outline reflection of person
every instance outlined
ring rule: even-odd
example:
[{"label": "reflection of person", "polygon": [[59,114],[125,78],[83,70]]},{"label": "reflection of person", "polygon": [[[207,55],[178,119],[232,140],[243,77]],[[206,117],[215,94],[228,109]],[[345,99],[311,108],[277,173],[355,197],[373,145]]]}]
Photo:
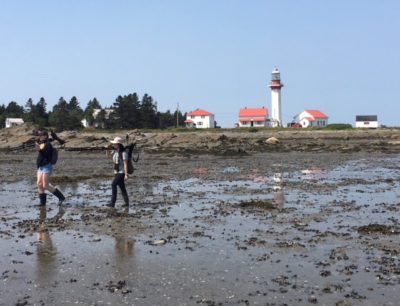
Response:
[{"label": "reflection of person", "polygon": [[[50,275],[49,273],[52,268],[52,264],[56,257],[56,250],[53,245],[51,238],[50,233],[47,228],[41,227],[37,233],[37,259],[38,263],[37,267],[39,278],[42,281],[46,280]],[[47,212],[46,211],[46,207],[42,206],[39,213],[39,220],[43,223],[46,219]],[[62,209],[61,205],[59,209]]]},{"label": "reflection of person", "polygon": [[284,202],[284,194],[282,188],[282,173],[278,172],[276,173],[274,173],[274,189],[273,187],[274,195],[274,201],[278,208],[283,208]]},{"label": "reflection of person", "polygon": [[114,165],[114,172],[115,176],[112,182],[112,195],[111,202],[105,206],[111,207],[115,207],[115,204],[117,196],[117,186],[119,186],[125,203],[124,206],[129,206],[129,200],[124,181],[128,179],[128,155],[123,145],[123,141],[121,137],[116,137],[111,143],[113,144],[114,150],[110,152],[107,145],[106,149],[106,153],[107,157],[111,157],[113,161]]},{"label": "reflection of person", "polygon": [[51,162],[53,149],[49,139],[47,131],[42,131],[39,138],[39,141],[35,143],[35,147],[36,147],[38,151],[37,164],[37,184],[40,201],[40,206],[46,205],[46,195],[45,190],[49,191],[56,196],[59,200],[58,205],[61,205],[65,198],[59,189],[50,186],[49,179],[53,171],[53,168]]},{"label": "reflection of person", "polygon": [[123,257],[127,256],[129,257],[132,255],[134,243],[135,242],[134,239],[128,238],[118,235],[119,236],[115,236],[115,247],[116,253],[118,256],[119,257]]}]

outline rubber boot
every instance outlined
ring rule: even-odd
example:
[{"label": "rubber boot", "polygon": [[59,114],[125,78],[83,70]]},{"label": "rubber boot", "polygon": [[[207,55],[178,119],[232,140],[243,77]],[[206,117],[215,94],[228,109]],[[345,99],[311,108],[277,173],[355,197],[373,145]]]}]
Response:
[{"label": "rubber boot", "polygon": [[65,199],[65,198],[61,192],[56,188],[56,189],[53,194],[54,195],[59,199],[58,205],[62,205],[62,204]]},{"label": "rubber boot", "polygon": [[124,207],[129,207],[129,200],[128,195],[123,195],[124,202],[125,204],[121,206]]},{"label": "rubber boot", "polygon": [[41,193],[39,194],[40,204],[37,206],[45,206],[46,204],[46,195],[45,193]]}]

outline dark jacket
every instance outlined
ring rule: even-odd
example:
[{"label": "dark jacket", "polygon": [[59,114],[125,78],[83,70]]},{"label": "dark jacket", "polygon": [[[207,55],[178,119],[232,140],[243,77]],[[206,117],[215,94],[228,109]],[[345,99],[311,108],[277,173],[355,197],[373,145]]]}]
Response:
[{"label": "dark jacket", "polygon": [[51,144],[49,140],[48,141],[47,140],[43,149],[39,150],[36,164],[37,164],[37,168],[44,166],[50,163],[52,158],[52,151],[53,149]]}]

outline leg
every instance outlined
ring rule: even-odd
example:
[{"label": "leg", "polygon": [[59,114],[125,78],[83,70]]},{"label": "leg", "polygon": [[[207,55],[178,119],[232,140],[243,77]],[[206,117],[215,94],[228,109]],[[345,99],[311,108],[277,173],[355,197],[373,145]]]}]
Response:
[{"label": "leg", "polygon": [[46,195],[44,191],[43,176],[43,172],[39,171],[37,173],[37,184],[40,201],[39,207],[40,206],[45,206],[46,204]]},{"label": "leg", "polygon": [[43,194],[44,193],[43,182],[43,173],[39,171],[37,173],[37,186],[39,194]]},{"label": "leg", "polygon": [[111,185],[112,189],[112,193],[111,202],[106,206],[113,207],[115,206],[115,204],[117,196],[117,186],[120,178],[119,174],[115,174],[115,176],[113,180]]},{"label": "leg", "polygon": [[50,191],[52,193],[54,193],[56,189],[54,187],[50,186],[49,177],[50,179],[50,173],[44,173],[42,174],[43,180],[42,178],[43,184],[43,189]]},{"label": "leg", "polygon": [[64,195],[58,189],[51,186],[49,182],[49,179],[51,174],[49,173],[44,173],[43,176],[44,185],[44,189],[48,190],[59,199],[58,205],[61,205],[62,203],[65,199]]},{"label": "leg", "polygon": [[129,206],[129,200],[125,185],[124,179],[124,175],[123,175],[121,180],[119,182],[119,184],[118,184],[121,190],[121,191],[125,204],[124,206]]}]

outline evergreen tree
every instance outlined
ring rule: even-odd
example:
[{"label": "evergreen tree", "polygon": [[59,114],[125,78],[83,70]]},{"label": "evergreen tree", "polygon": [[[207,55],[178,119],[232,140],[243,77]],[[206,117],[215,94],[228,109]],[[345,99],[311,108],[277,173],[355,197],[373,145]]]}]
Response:
[{"label": "evergreen tree", "polygon": [[59,131],[64,130],[69,128],[69,109],[68,104],[64,98],[62,97],[61,96],[58,102],[53,108],[53,110],[49,117],[49,121],[51,125],[56,127],[57,131]]},{"label": "evergreen tree", "polygon": [[73,96],[68,104],[67,108],[68,110],[68,128],[71,129],[78,129],[82,127],[81,121],[83,118],[83,111],[79,105],[78,99],[74,96]]},{"label": "evergreen tree", "polygon": [[35,109],[34,111],[35,106],[33,102],[32,98],[29,98],[26,103],[25,105],[24,114],[23,118],[25,122],[30,122],[35,123],[34,113]]},{"label": "evergreen tree", "polygon": [[36,122],[39,126],[40,127],[44,127],[48,125],[48,114],[46,110],[47,105],[44,98],[42,96],[39,101],[35,106],[34,116],[35,120],[35,124]]},{"label": "evergreen tree", "polygon": [[157,115],[156,117],[157,108],[156,104],[153,103],[153,101],[152,97],[147,94],[145,94],[142,99],[141,104],[140,112],[141,118],[141,127],[146,128],[156,128],[158,124]]}]

